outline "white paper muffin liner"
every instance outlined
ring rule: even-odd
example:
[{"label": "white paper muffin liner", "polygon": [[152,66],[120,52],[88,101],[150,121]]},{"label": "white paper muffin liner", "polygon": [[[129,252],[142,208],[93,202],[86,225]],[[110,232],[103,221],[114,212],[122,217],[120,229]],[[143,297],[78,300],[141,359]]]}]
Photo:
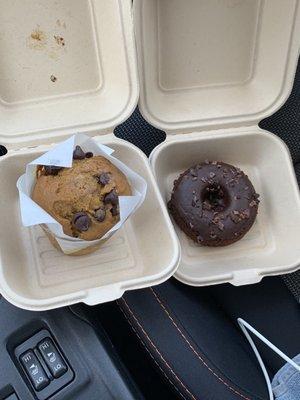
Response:
[{"label": "white paper muffin liner", "polygon": [[[77,253],[88,248],[97,247],[101,242],[106,240],[119,230],[130,216],[138,209],[145,199],[147,188],[147,184],[145,180],[119,160],[112,156],[114,150],[104,145],[96,143],[93,139],[83,134],[78,134],[69,138],[35,160],[27,164],[25,174],[20,177],[17,182],[17,187],[19,191],[21,216],[22,222],[25,227],[40,225],[50,234],[52,234],[62,251],[66,254],[70,254]],[[73,151],[77,144],[86,152],[92,152],[95,156],[99,155],[103,156],[123,172],[130,184],[132,192],[132,196],[119,196],[120,221],[114,226],[102,237],[93,241],[87,241],[69,236],[64,234],[62,226],[55,219],[30,198],[36,182],[36,170],[38,165],[49,165],[70,168],[73,163]]]}]

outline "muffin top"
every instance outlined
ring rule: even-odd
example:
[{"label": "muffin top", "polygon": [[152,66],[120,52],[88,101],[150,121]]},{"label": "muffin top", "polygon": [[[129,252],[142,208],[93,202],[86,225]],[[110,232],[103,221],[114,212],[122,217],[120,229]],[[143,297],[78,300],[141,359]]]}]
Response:
[{"label": "muffin top", "polygon": [[95,156],[91,153],[83,153],[78,145],[74,152],[73,166],[70,168],[63,168],[48,166],[39,166],[37,170],[37,180],[32,195],[32,199],[62,225],[64,234],[89,241],[99,239],[104,235],[120,220],[119,203],[118,196],[126,196],[131,195],[131,189],[128,181],[124,174],[108,160],[102,156]]}]

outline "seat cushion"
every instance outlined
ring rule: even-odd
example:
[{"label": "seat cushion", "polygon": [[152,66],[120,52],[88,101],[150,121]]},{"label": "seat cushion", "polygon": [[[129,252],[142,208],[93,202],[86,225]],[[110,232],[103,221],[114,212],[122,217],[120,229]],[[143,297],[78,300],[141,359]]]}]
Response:
[{"label": "seat cushion", "polygon": [[221,400],[238,399],[267,399],[267,394],[264,378],[248,344],[237,326],[224,311],[219,303],[208,288],[193,288],[185,286],[171,279],[164,284],[153,288],[127,293],[118,303],[135,332],[150,354],[157,366],[177,393],[185,399]]}]

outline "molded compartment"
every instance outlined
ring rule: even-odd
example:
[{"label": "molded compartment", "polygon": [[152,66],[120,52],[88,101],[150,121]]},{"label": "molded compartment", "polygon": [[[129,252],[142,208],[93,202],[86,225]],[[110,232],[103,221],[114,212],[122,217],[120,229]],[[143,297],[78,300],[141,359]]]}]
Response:
[{"label": "molded compartment", "polygon": [[297,0],[168,0],[135,0],[135,25],[139,55],[139,62],[141,81],[141,91],[140,108],[146,119],[154,125],[169,132],[191,131],[206,128],[218,128],[228,125],[243,125],[255,122],[274,112],[288,96],[291,86],[299,48],[299,9]]},{"label": "molded compartment", "polygon": [[252,128],[248,130],[232,132],[222,131],[210,133],[184,135],[171,139],[153,151],[151,158],[151,162],[162,194],[166,203],[170,198],[174,181],[183,171],[202,160],[221,160],[239,167],[248,175],[261,199],[258,215],[254,225],[244,238],[232,245],[216,248],[198,246],[182,232],[175,224],[181,246],[182,255],[179,268],[175,274],[176,278],[185,283],[196,286],[228,282],[238,285],[258,282],[263,276],[291,272],[299,266],[300,260],[300,248],[299,244],[300,226],[300,199],[298,187],[289,153],[284,143],[275,136],[259,129]]},{"label": "molded compartment", "polygon": [[40,227],[24,228],[21,222],[16,180],[24,172],[24,165],[50,148],[45,146],[38,149],[12,152],[0,159],[1,185],[6,188],[1,193],[0,204],[2,227],[0,234],[0,293],[17,306],[34,310],[44,310],[80,302],[95,304],[121,297],[125,290],[149,286],[163,282],[174,273],[179,261],[179,250],[176,236],[150,169],[148,161],[144,154],[134,146],[111,136],[103,142],[116,150],[114,155],[146,179],[148,186],[147,196],[143,204],[119,232],[96,252],[86,256],[72,257],[64,255],[53,247]]},{"label": "molded compartment", "polygon": [[[0,180],[2,189],[0,199],[0,215],[2,227],[0,234],[0,293],[11,302],[20,307],[35,310],[45,310],[81,302],[96,304],[116,299],[127,290],[145,287],[160,283],[169,278],[174,273],[179,261],[180,252],[175,231],[166,211],[147,159],[143,153],[133,145],[118,139],[111,133],[116,125],[126,119],[135,108],[139,95],[133,31],[131,0],[0,0],[0,142],[9,148],[8,154],[0,159]],[[71,257],[64,255],[53,247],[39,227],[28,228],[22,227],[16,184],[18,177],[23,174],[26,164],[51,148],[53,144],[76,132],[83,132],[89,135],[102,135],[97,139],[115,149],[115,156],[145,178],[148,184],[146,200],[120,231],[96,252],[87,256]]]},{"label": "molded compartment", "polygon": [[93,131],[98,133],[107,130],[125,120],[137,103],[138,89],[135,54],[131,16],[131,0],[84,0],[80,1],[66,0],[0,0],[0,24],[1,28],[0,45],[0,143],[12,148],[59,140],[71,133]]},{"label": "molded compartment", "polygon": [[278,109],[288,96],[291,90],[299,52],[300,20],[299,0],[135,0],[134,13],[141,89],[140,109],[147,121],[168,132],[166,141],[153,151],[151,161],[154,172],[165,201],[169,200],[174,179],[187,168],[206,159],[224,161],[239,167],[247,173],[261,196],[258,219],[245,238],[230,246],[221,248],[208,248],[196,246],[176,227],[180,242],[182,257],[175,276],[184,283],[195,286],[229,282],[238,285],[258,282],[264,275],[281,274],[293,271],[300,265],[300,204],[299,193],[290,156],[286,146],[276,137],[257,128],[258,122]]}]

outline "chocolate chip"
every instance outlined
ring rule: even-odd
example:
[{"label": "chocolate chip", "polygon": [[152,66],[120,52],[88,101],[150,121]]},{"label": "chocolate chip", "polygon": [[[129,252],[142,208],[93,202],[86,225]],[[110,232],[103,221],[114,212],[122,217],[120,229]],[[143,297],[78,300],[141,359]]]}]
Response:
[{"label": "chocolate chip", "polygon": [[44,166],[44,169],[45,175],[57,175],[59,171],[63,169],[62,167],[54,166]]},{"label": "chocolate chip", "polygon": [[89,228],[91,224],[91,221],[87,213],[83,212],[79,212],[73,215],[72,224],[75,228],[77,230],[81,232],[87,231]]},{"label": "chocolate chip", "polygon": [[101,173],[99,177],[96,179],[98,179],[98,183],[104,186],[110,182],[110,174],[108,173]]},{"label": "chocolate chip", "polygon": [[95,211],[95,217],[98,222],[103,222],[106,216],[106,210],[103,208],[99,208],[99,209]]},{"label": "chocolate chip", "polygon": [[114,205],[111,210],[111,212],[112,216],[116,216],[119,215],[119,209],[118,205]]},{"label": "chocolate chip", "polygon": [[93,153],[91,152],[87,152],[85,155],[86,158],[92,158],[93,157]]},{"label": "chocolate chip", "polygon": [[85,153],[80,146],[77,145],[75,148],[75,150],[73,152],[73,159],[76,160],[80,160],[84,159],[86,155]]},{"label": "chocolate chip", "polygon": [[104,203],[106,204],[111,203],[113,205],[118,205],[118,196],[114,188],[112,191],[105,195],[104,199]]}]

